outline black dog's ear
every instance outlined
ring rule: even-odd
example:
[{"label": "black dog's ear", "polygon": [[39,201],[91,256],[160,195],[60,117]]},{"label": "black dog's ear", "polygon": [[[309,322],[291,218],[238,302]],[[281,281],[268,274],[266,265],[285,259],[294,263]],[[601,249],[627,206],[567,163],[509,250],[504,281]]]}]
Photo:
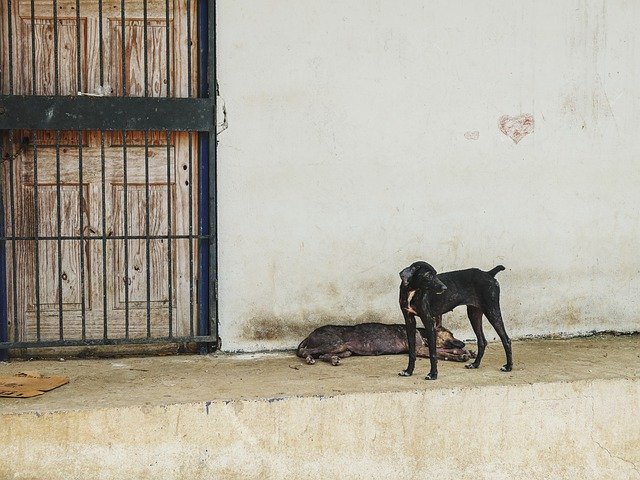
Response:
[{"label": "black dog's ear", "polygon": [[406,267],[408,268],[403,268],[398,275],[400,275],[400,280],[402,280],[402,286],[404,287],[408,287],[410,282],[413,275],[413,271],[412,267]]},{"label": "black dog's ear", "polygon": [[400,279],[401,277],[402,286],[406,288],[411,284],[411,281],[413,277],[415,269],[414,265],[405,268],[401,271],[399,273]]}]

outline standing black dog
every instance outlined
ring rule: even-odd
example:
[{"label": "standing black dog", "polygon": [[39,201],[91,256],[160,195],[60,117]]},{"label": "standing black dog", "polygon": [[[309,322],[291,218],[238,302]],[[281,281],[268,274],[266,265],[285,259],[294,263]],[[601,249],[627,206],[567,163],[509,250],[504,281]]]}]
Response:
[{"label": "standing black dog", "polygon": [[427,341],[430,353],[430,373],[424,378],[434,381],[437,377],[437,361],[435,343],[435,323],[441,324],[441,315],[460,305],[466,305],[468,316],[477,339],[478,350],[476,359],[465,367],[470,368],[479,368],[487,343],[482,327],[482,319],[483,313],[496,331],[502,342],[506,355],[507,362],[500,370],[511,371],[513,366],[511,342],[505,330],[500,310],[499,299],[500,290],[498,282],[493,276],[505,269],[501,264],[487,272],[475,268],[438,274],[432,266],[425,262],[419,260],[400,272],[401,280],[399,302],[405,320],[409,350],[409,366],[399,375],[408,377],[413,373],[416,358],[415,339],[416,322],[415,315],[420,317],[426,329]]}]

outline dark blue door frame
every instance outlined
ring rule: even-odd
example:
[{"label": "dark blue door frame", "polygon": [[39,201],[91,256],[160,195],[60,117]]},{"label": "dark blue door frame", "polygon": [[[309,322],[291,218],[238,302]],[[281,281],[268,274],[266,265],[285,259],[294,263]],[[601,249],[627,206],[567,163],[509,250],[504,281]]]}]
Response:
[{"label": "dark blue door frame", "polygon": [[[212,131],[199,133],[199,160],[200,170],[199,213],[200,234],[209,238],[200,240],[199,253],[200,257],[199,296],[199,314],[198,335],[218,338],[217,327],[218,323],[217,286],[217,159],[216,119],[214,120]],[[214,103],[214,119],[217,111],[216,100],[217,91],[216,74],[216,15],[215,0],[199,0],[199,96],[212,98]],[[199,353],[206,353],[211,345],[203,344],[199,345]]]}]

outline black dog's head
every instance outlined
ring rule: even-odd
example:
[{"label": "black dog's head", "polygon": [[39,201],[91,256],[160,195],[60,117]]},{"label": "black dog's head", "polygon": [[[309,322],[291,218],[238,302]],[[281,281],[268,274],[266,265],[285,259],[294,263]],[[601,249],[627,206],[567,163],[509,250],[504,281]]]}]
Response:
[{"label": "black dog's head", "polygon": [[405,289],[410,290],[422,289],[426,290],[430,290],[437,294],[440,294],[447,290],[447,287],[438,279],[436,270],[429,264],[423,261],[418,261],[402,270],[399,274],[402,282],[401,286]]}]

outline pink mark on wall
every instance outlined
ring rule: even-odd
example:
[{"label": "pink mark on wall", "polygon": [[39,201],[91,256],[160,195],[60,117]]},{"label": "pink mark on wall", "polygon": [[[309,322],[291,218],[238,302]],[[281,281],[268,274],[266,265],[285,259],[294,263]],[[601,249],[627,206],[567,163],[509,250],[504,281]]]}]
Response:
[{"label": "pink mark on wall", "polygon": [[467,131],[464,135],[465,138],[469,140],[478,140],[480,135],[479,131],[475,130],[471,131]]},{"label": "pink mark on wall", "polygon": [[530,114],[523,114],[513,117],[506,115],[501,116],[498,121],[498,125],[502,133],[503,133],[513,140],[515,144],[516,144],[526,136],[534,131],[534,117]]}]

